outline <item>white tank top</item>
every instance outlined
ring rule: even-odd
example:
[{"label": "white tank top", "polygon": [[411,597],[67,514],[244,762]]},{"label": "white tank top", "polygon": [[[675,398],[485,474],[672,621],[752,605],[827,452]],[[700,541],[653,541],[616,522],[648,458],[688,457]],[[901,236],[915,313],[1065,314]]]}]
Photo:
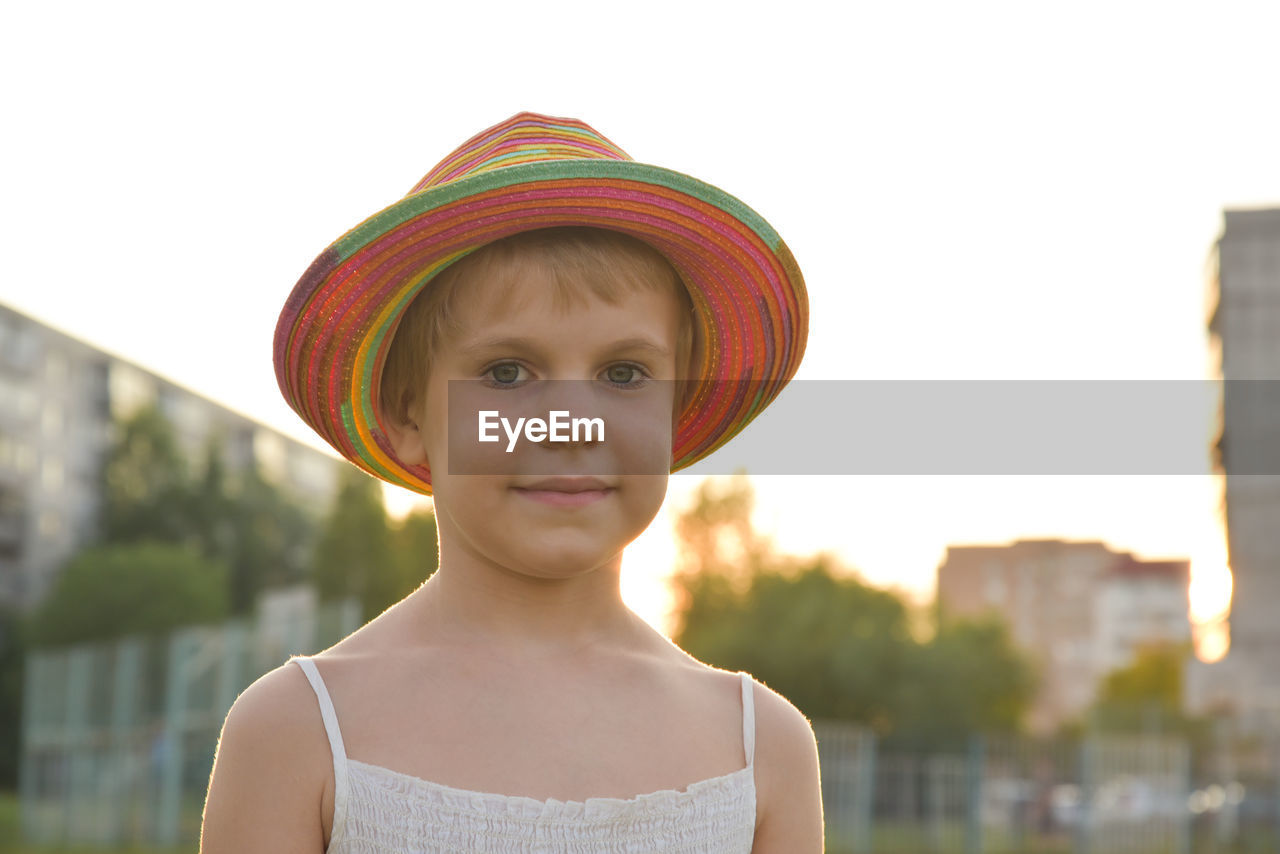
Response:
[{"label": "white tank top", "polygon": [[489,854],[606,854],[610,852],[681,852],[685,854],[750,854],[757,810],[753,762],[755,733],[752,678],[741,672],[745,768],[688,785],[683,791],[663,790],[626,799],[592,797],[582,801],[538,800],[528,797],[483,793],[447,786],[375,765],[347,759],[333,703],[314,663],[309,657],[294,657],[317,695],[334,762],[334,814],[327,854],[482,852]]}]

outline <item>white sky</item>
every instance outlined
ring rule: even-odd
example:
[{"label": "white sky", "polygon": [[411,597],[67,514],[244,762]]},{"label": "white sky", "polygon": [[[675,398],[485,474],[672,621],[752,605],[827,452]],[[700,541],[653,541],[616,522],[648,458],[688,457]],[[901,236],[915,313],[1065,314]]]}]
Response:
[{"label": "white sky", "polygon": [[[444,154],[475,132],[522,109],[583,118],[635,157],[694,174],[748,201],[782,233],[805,270],[814,314],[802,378],[1200,378],[1206,376],[1205,263],[1225,206],[1280,205],[1279,16],[1273,3],[683,3],[431,4],[425,3],[8,3],[0,16],[0,90],[5,128],[0,184],[6,251],[0,301],[307,441],[313,441],[279,396],[271,367],[271,335],[281,302],[312,258],[350,226],[400,197]],[[760,523],[792,551],[835,550],[876,582],[926,590],[947,544],[1043,536],[1097,538],[1148,557],[1191,556],[1203,578],[1224,559],[1210,478],[820,478],[760,478]],[[665,515],[632,564],[663,560]]]}]

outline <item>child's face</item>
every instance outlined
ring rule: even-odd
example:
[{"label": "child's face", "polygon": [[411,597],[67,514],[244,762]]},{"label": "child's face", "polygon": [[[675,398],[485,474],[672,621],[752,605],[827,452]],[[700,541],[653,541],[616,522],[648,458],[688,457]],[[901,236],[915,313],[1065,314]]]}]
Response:
[{"label": "child's face", "polygon": [[[529,575],[556,579],[581,574],[609,562],[652,521],[664,497],[671,457],[676,359],[680,303],[668,289],[625,289],[615,305],[582,290],[568,306],[554,298],[555,285],[537,265],[517,270],[515,287],[504,288],[468,281],[455,299],[457,330],[440,343],[432,360],[422,405],[413,413],[419,429],[401,435],[396,451],[405,462],[429,465],[443,552],[461,549],[476,558]],[[606,442],[535,443],[521,436],[510,454],[508,434],[498,426],[496,444],[478,443],[477,409],[494,410],[514,424],[519,415],[537,414],[546,419],[550,409],[568,410],[574,417],[603,416]],[[464,386],[454,383],[454,419],[449,421],[450,380],[464,380],[468,406],[459,406]],[[456,474],[465,465],[478,465],[495,474]]]}]

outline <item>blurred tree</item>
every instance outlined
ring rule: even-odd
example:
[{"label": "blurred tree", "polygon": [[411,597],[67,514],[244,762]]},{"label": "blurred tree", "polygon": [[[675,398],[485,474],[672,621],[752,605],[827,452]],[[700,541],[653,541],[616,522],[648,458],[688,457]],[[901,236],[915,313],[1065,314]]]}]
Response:
[{"label": "blurred tree", "polygon": [[247,615],[263,587],[301,582],[308,579],[316,525],[303,508],[262,477],[255,464],[231,477],[226,471],[223,441],[216,434],[206,447],[204,465],[197,476],[192,476],[177,447],[170,423],[152,406],[123,421],[104,467],[103,541],[107,543],[161,542],[194,545],[205,555],[229,568],[228,582],[231,614]]},{"label": "blurred tree", "polygon": [[747,479],[736,477],[724,482],[706,481],[700,487],[690,508],[676,520],[681,562],[675,576],[678,623],[673,639],[685,650],[708,663],[731,670],[744,669],[783,694],[809,717],[843,718],[886,729],[891,725],[897,680],[911,643],[906,605],[893,594],[870,587],[822,555],[805,563],[775,553],[769,542],[755,531],[750,520],[754,497]]},{"label": "blurred tree", "polygon": [[317,526],[300,505],[288,499],[278,487],[263,478],[256,466],[251,466],[237,479],[234,490],[224,499],[228,514],[223,528],[226,532],[220,551],[209,552],[230,567],[230,603],[232,612],[237,615],[248,613],[262,590],[267,587],[286,585],[309,581],[311,561]]},{"label": "blurred tree", "polygon": [[916,746],[938,747],[962,744],[967,736],[980,732],[1016,732],[1035,694],[1035,670],[1030,660],[1015,647],[1003,621],[993,619],[948,621],[942,624],[932,639],[915,647],[900,686],[900,714],[895,733]]},{"label": "blurred tree", "polygon": [[892,593],[874,589],[852,576],[834,571],[828,560],[822,558],[795,573],[761,569],[752,574],[744,591],[736,592],[727,578],[704,575],[690,591],[692,607],[685,611],[674,641],[692,655],[710,664],[732,670],[744,669],[787,697],[809,717],[837,718],[864,723],[883,732],[893,728],[897,690],[911,645],[906,606]]},{"label": "blurred tree", "polygon": [[32,647],[64,645],[136,634],[163,633],[186,625],[218,622],[228,617],[227,568],[205,557],[192,547],[158,543],[105,545],[81,552],[64,567],[46,598],[31,615],[28,636]]},{"label": "blurred tree", "polygon": [[406,515],[392,531],[392,546],[397,568],[397,586],[395,601],[407,595],[429,578],[438,567],[439,560],[436,519],[433,512],[419,510]]},{"label": "blurred tree", "polygon": [[1030,702],[1034,673],[1000,624],[960,622],[943,626],[929,642],[919,643],[911,636],[911,609],[897,594],[869,586],[825,555],[802,561],[776,552],[751,526],[752,493],[744,477],[725,482],[704,482],[689,509],[676,520],[681,562],[674,577],[677,608],[676,643],[697,658],[724,669],[745,669],[785,696],[810,718],[834,718],[863,723],[886,735],[939,742],[976,731],[1015,729]]},{"label": "blurred tree", "polygon": [[368,621],[401,597],[395,595],[404,585],[401,575],[404,565],[393,558],[392,533],[383,502],[380,482],[353,466],[344,469],[337,494],[329,514],[321,526],[314,559],[314,578],[321,600],[328,601],[353,596],[362,603],[362,620]]},{"label": "blurred tree", "polygon": [[1151,645],[1140,649],[1131,664],[1127,667],[1113,671],[1104,678],[1099,691],[1099,703],[1144,703],[1153,701],[1171,710],[1180,710],[1182,706],[1182,694],[1183,670],[1190,651],[1177,646],[1167,645]]},{"label": "blurred tree", "polygon": [[1183,712],[1183,673],[1192,651],[1189,645],[1156,644],[1140,648],[1130,666],[1113,671],[1103,678],[1092,713],[1094,723],[1106,729],[1128,731],[1186,730],[1194,723]]},{"label": "blurred tree", "polygon": [[708,572],[739,581],[748,578],[755,569],[774,558],[771,544],[755,531],[751,519],[755,498],[746,476],[736,475],[726,479],[707,479],[700,484],[692,504],[676,519],[676,533],[680,548],[678,570],[680,574],[696,577]]},{"label": "blurred tree", "polygon": [[101,539],[106,542],[128,542],[155,541],[175,543],[192,542],[197,535],[192,525],[191,493],[186,465],[178,447],[170,424],[158,408],[149,405],[117,425],[117,435],[107,454],[103,468],[103,501],[101,509]]},{"label": "blurred tree", "polygon": [[673,583],[679,625],[675,635],[698,644],[697,633],[723,623],[736,613],[753,575],[768,566],[773,556],[769,543],[757,534],[751,522],[754,498],[749,481],[743,476],[736,475],[724,480],[706,479],[699,486],[692,503],[675,519],[676,538],[679,545]]},{"label": "blurred tree", "polygon": [[201,475],[190,484],[190,496],[186,504],[192,516],[200,521],[195,526],[197,539],[202,552],[208,555],[224,557],[233,553],[236,535],[233,517],[234,513],[224,458],[222,437],[214,436],[205,448],[205,458]]}]

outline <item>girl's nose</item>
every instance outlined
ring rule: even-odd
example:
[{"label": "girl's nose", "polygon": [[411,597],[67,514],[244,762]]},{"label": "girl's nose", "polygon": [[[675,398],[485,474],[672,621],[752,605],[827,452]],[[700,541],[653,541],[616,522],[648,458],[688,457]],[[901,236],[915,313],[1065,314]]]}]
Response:
[{"label": "girl's nose", "polygon": [[544,382],[539,402],[542,409],[547,412],[558,411],[567,412],[571,418],[593,418],[602,416],[601,404],[593,381],[580,379],[557,379]]}]

